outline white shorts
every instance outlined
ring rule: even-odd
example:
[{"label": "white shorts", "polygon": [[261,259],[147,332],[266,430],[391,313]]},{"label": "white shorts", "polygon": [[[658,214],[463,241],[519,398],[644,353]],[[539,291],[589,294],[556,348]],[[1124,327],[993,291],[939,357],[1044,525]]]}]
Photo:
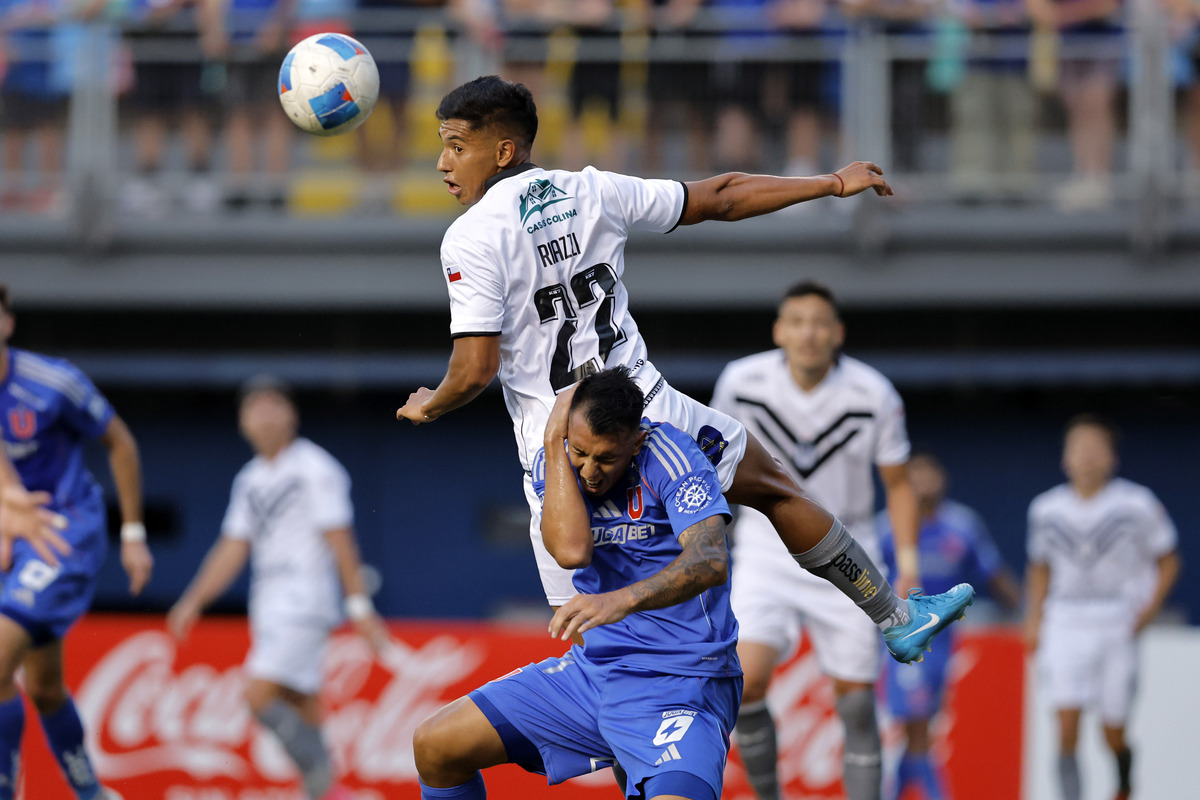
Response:
[{"label": "white shorts", "polygon": [[[853,682],[874,683],[878,680],[880,665],[880,635],[878,627],[854,602],[831,583],[810,573],[795,562],[765,516],[753,509],[739,506],[734,531],[731,604],[739,625],[739,640],[765,644],[778,651],[782,659],[788,657],[798,645],[802,626],[810,638],[822,671],[832,677]],[[857,539],[876,563],[880,562],[877,545],[871,536]]]},{"label": "white shorts", "polygon": [[260,622],[251,619],[252,645],[245,662],[245,671],[249,677],[268,681],[305,694],[313,695],[319,692],[322,681],[324,659],[330,634],[329,627],[306,625],[290,622]]},{"label": "white shorts", "polygon": [[[712,429],[704,432],[704,439],[721,439],[725,441],[716,469],[724,492],[731,488],[737,467],[745,454],[747,443],[747,432],[742,424],[725,414],[710,408],[671,387],[664,379],[656,393],[652,385],[647,394],[654,393],[644,412],[644,416],[654,422],[666,422],[700,440],[703,428]],[[554,607],[561,606],[577,593],[572,582],[574,571],[561,568],[543,545],[540,526],[541,518],[541,503],[532,489],[532,476],[525,474],[525,493],[531,512],[530,535],[541,579],[548,603]]]},{"label": "white shorts", "polygon": [[1135,692],[1137,673],[1137,649],[1133,629],[1134,621],[1126,609],[1117,608],[1113,614],[1079,614],[1077,609],[1060,613],[1048,608],[1039,636],[1038,666],[1048,701],[1056,709],[1078,708],[1098,711],[1105,725],[1122,726],[1128,720]]}]

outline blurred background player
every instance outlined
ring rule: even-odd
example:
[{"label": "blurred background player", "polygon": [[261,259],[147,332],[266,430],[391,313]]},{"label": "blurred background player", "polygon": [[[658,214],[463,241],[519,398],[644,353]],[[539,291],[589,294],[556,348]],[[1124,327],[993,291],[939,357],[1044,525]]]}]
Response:
[{"label": "blurred background player", "polygon": [[[198,45],[194,8],[205,0],[135,0],[130,5],[123,29],[123,38],[131,50],[134,61],[134,84],[128,101],[135,119],[133,132],[137,175],[123,187],[121,198],[123,210],[146,216],[165,216],[171,212],[176,192],[187,212],[212,213],[219,207],[220,190],[210,174],[213,136],[210,104],[213,96],[206,91],[205,76],[211,81],[213,66],[191,56],[185,49]],[[161,172],[167,158],[172,127],[179,131],[182,140],[187,178],[182,187],[163,186]],[[142,49],[156,40],[160,43],[171,42],[188,60],[166,61]]]},{"label": "blurred background player", "polygon": [[[992,597],[1008,610],[1018,609],[1021,598],[1019,586],[1005,565],[980,516],[967,506],[945,497],[948,476],[939,460],[930,453],[913,453],[907,467],[920,518],[919,553],[923,588],[930,593],[942,592],[961,582],[987,586]],[[927,800],[951,800],[939,766],[930,756],[930,723],[941,707],[945,680],[956,636],[939,636],[922,662],[904,665],[889,661],[885,663],[886,696],[890,713],[905,726],[905,748],[887,794],[888,800],[898,800],[909,786],[919,787]],[[889,516],[882,512],[875,517],[884,558],[891,569],[895,570],[895,543]]]},{"label": "blurred background player", "polygon": [[1065,431],[1062,466],[1069,481],[1036,497],[1029,507],[1026,640],[1029,651],[1035,651],[1045,696],[1057,712],[1060,743],[1057,770],[1063,800],[1081,800],[1081,778],[1076,755],[1080,717],[1085,707],[1099,711],[1106,743],[1116,759],[1119,800],[1130,797],[1132,754],[1125,737],[1137,676],[1136,636],[1156,617],[1179,574],[1176,527],[1150,489],[1117,476],[1117,433],[1113,425],[1098,415],[1083,414],[1070,420]]},{"label": "blurred background player", "polygon": [[[917,507],[906,469],[910,449],[902,400],[890,382],[870,366],[840,353],[846,333],[831,291],[819,283],[804,281],[789,288],[781,302],[772,335],[778,348],[731,362],[720,375],[714,391],[713,406],[740,420],[811,497],[838,517],[874,560],[880,555],[874,523],[874,465],[885,489],[887,512],[895,532],[899,567],[895,583],[898,592],[919,585]],[[849,800],[877,800],[881,794],[882,750],[875,710],[874,684],[879,674],[879,631],[846,596],[791,561],[765,515],[743,507],[735,524],[732,602],[741,627],[738,649],[745,676],[743,703],[735,733],[749,781],[762,800],[779,800],[775,723],[766,700],[773,669],[797,645],[802,622],[811,639],[822,671],[832,679],[837,711],[845,730],[843,778]]]},{"label": "blurred background player", "polygon": [[[201,44],[207,58],[224,60],[226,76],[224,91],[226,111],[225,142],[228,177],[227,205],[235,211],[255,200],[264,200],[269,207],[283,208],[295,128],[285,114],[280,114],[275,100],[280,64],[291,43],[290,36],[297,0],[204,0],[204,8]],[[261,174],[255,172],[256,164],[263,167]]]},{"label": "blurred background player", "polygon": [[345,794],[334,782],[334,766],[321,736],[319,695],[323,659],[330,633],[342,621],[338,598],[345,593],[341,606],[358,631],[376,649],[386,646],[387,632],[364,589],[354,534],[349,475],[329,453],[298,434],[299,416],[288,387],[270,376],[257,376],[242,386],[238,426],[256,455],[237,475],[220,535],[189,587],[168,614],[168,628],[182,641],[208,605],[218,598],[241,572],[248,558],[253,555],[249,610],[253,645],[247,657],[245,698],[256,719],[275,734],[300,771],[308,798],[337,800]]},{"label": "blurred background player", "polygon": [[5,449],[26,490],[52,494],[48,507],[68,522],[62,534],[73,550],[50,563],[27,541],[16,541],[0,592],[0,753],[0,800],[12,800],[17,785],[21,739],[25,718],[24,705],[14,679],[19,668],[23,673],[23,690],[37,710],[47,740],[77,798],[93,800],[118,797],[99,785],[86,751],[83,725],[64,681],[64,637],[70,626],[88,610],[108,548],[107,515],[102,491],[84,465],[84,441],[96,438],[106,449],[121,512],[121,560],[130,580],[130,592],[138,595],[150,579],[153,566],[142,518],[142,481],[137,443],[128,428],[88,378],[70,363],[8,346],[15,322],[6,286],[0,283],[0,428]]}]

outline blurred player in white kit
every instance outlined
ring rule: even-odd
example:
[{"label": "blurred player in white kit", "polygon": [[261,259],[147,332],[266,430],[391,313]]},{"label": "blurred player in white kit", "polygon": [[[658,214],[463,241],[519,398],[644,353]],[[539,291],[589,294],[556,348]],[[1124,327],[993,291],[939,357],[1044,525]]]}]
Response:
[{"label": "blurred player in white kit", "polygon": [[[874,522],[874,468],[880,475],[897,546],[898,590],[919,584],[917,503],[906,470],[910,449],[902,400],[890,382],[877,370],[840,352],[846,334],[831,290],[808,280],[788,288],[780,304],[772,335],[778,348],[730,362],[717,380],[712,405],[743,423],[808,494],[838,517],[876,563],[882,563]],[[874,685],[880,671],[878,630],[844,594],[800,567],[788,556],[766,517],[753,509],[741,508],[734,528],[732,605],[741,627],[738,650],[746,678],[736,737],[749,780],[761,800],[779,800],[776,725],[765,700],[773,670],[798,644],[801,626],[807,630],[823,672],[832,678],[837,711],[845,729],[843,780],[849,800],[878,800],[881,794],[882,750],[876,715]]]},{"label": "blurred player in white kit", "polygon": [[1081,712],[1086,708],[1099,712],[1105,739],[1117,762],[1117,800],[1127,800],[1131,793],[1132,754],[1125,737],[1137,676],[1136,637],[1160,610],[1179,574],[1176,530],[1165,509],[1150,489],[1115,476],[1117,465],[1117,432],[1110,422],[1096,415],[1079,415],[1067,424],[1061,465],[1069,480],[1035,498],[1029,509],[1026,637],[1028,650],[1035,651],[1044,692],[1057,713],[1060,745],[1057,769],[1063,800],[1081,800],[1082,790],[1076,750]]},{"label": "blurred player in white kit", "polygon": [[331,631],[342,621],[342,610],[358,631],[377,649],[387,644],[387,631],[364,590],[354,532],[349,475],[331,454],[298,433],[299,417],[288,386],[269,376],[257,376],[243,385],[239,410],[240,429],[256,455],[237,475],[220,535],[189,587],[169,613],[168,626],[177,639],[184,640],[204,609],[227,589],[251,557],[252,577],[249,605],[252,645],[244,667],[248,678],[244,696],[255,718],[276,735],[302,775],[305,791],[311,799],[339,800],[347,794],[335,782],[335,769],[321,736],[319,694],[322,678],[322,663]]}]

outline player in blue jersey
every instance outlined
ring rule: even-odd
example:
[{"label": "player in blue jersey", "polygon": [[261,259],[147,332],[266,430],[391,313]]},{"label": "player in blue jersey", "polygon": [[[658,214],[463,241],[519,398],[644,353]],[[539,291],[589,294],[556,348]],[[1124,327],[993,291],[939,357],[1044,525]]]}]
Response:
[{"label": "player in blue jersey", "polygon": [[[940,593],[961,582],[978,580],[988,585],[992,598],[1010,610],[1020,605],[1021,591],[978,515],[965,505],[945,498],[947,476],[939,460],[929,452],[911,455],[907,468],[920,515],[919,552],[920,571],[927,592]],[[903,665],[890,661],[885,665],[888,710],[905,725],[906,745],[887,797],[896,800],[910,784],[921,787],[927,800],[951,800],[938,766],[930,757],[930,722],[939,710],[954,640],[953,630],[937,638],[922,663]],[[883,556],[890,569],[896,570],[895,545],[888,516],[881,512],[876,518]]]},{"label": "player in blue jersey", "polygon": [[87,439],[97,439],[107,448],[123,518],[121,560],[130,578],[131,593],[138,594],[150,578],[153,561],[146,545],[142,514],[140,463],[135,439],[111,406],[82,373],[70,363],[8,346],[15,325],[6,287],[0,283],[0,430],[4,447],[25,489],[49,494],[48,509],[67,520],[62,533],[70,551],[50,560],[27,540],[15,541],[0,591],[0,754],[0,800],[14,797],[25,709],[13,677],[19,667],[23,669],[23,688],[37,710],[48,742],[79,800],[118,797],[99,785],[85,750],[82,723],[63,680],[63,637],[70,626],[88,609],[107,550],[106,511],[101,489],[84,466],[83,445]]},{"label": "player in blue jersey", "polygon": [[530,665],[487,684],[441,709],[418,727],[413,744],[424,800],[480,800],[487,795],[479,769],[513,762],[556,783],[620,762],[628,775],[623,792],[630,798],[680,798],[714,800],[720,796],[730,733],[740,704],[741,670],[736,653],[737,625],[729,604],[727,524],[731,516],[716,471],[694,440],[669,424],[643,420],[644,395],[623,367],[596,372],[557,398],[546,428],[544,449],[534,458],[534,487],[543,504],[542,528],[545,541],[556,561],[573,572],[578,593],[554,612],[549,633],[566,640],[586,631],[586,644],[573,646],[564,656]]}]

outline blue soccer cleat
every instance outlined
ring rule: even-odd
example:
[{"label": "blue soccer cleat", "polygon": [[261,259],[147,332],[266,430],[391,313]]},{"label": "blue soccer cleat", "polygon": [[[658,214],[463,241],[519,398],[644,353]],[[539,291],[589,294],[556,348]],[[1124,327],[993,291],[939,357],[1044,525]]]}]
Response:
[{"label": "blue soccer cleat", "polygon": [[935,636],[952,622],[964,616],[966,607],[972,604],[975,594],[973,587],[966,583],[962,583],[941,594],[928,597],[921,596],[921,589],[910,590],[907,601],[911,619],[907,624],[890,626],[882,634],[889,651],[895,660],[902,663],[920,662]]}]

